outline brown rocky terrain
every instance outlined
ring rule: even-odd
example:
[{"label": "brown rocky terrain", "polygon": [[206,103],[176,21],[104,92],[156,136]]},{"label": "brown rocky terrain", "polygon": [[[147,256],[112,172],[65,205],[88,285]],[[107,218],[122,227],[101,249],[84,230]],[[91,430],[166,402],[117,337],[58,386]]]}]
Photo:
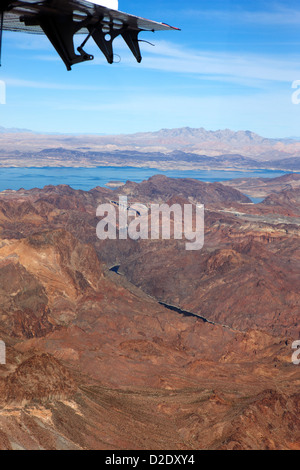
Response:
[{"label": "brown rocky terrain", "polygon": [[[7,364],[0,366],[0,449],[300,449],[299,405],[299,368],[291,363],[292,342],[300,337],[299,324],[300,297],[298,291],[300,265],[298,191],[294,190],[270,196],[273,203],[254,205],[238,191],[221,185],[154,177],[139,185],[129,182],[118,190],[98,188],[88,192],[77,191],[65,186],[0,193],[0,337],[7,345]],[[205,202],[205,246],[200,252],[186,252],[183,240],[169,241],[98,240],[94,231],[99,220],[95,215],[98,203],[116,200],[119,194],[127,194],[129,202],[168,202],[182,204],[188,201]],[[164,307],[159,301],[181,308],[181,313]],[[276,223],[279,217],[291,217],[293,222]],[[118,264],[118,273],[108,270]]]},{"label": "brown rocky terrain", "polygon": [[176,179],[172,179],[162,175],[156,175],[140,183],[128,182],[118,190],[118,194],[128,196],[131,198],[135,198],[140,202],[144,203],[159,202],[164,202],[176,195],[196,203],[207,204],[211,204],[216,203],[225,204],[229,202],[250,203],[250,199],[237,190],[230,188],[225,188],[221,183],[205,183],[197,180],[189,179],[180,179],[180,186]]},{"label": "brown rocky terrain", "polygon": [[282,176],[275,178],[247,178],[241,179],[239,178],[222,182],[223,185],[227,186],[232,187],[244,193],[257,198],[266,197],[272,194],[287,190],[300,188],[300,173],[294,173],[292,174],[286,174]]}]

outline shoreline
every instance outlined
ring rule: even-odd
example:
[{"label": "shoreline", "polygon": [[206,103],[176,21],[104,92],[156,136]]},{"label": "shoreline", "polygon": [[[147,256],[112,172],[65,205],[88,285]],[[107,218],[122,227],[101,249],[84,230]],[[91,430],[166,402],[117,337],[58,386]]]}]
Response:
[{"label": "shoreline", "polygon": [[79,169],[89,169],[112,168],[125,168],[166,171],[207,171],[214,172],[218,171],[227,172],[234,172],[269,171],[299,174],[300,170],[284,169],[285,168],[253,167],[210,167],[198,165],[192,166],[167,165],[134,165],[129,163],[127,164],[116,164],[112,163],[108,164],[90,165],[81,165],[83,164],[75,165],[72,164],[68,165],[56,165],[58,164],[50,165],[39,164],[31,165],[6,165],[0,163],[0,169],[16,169],[20,168],[29,169]]}]

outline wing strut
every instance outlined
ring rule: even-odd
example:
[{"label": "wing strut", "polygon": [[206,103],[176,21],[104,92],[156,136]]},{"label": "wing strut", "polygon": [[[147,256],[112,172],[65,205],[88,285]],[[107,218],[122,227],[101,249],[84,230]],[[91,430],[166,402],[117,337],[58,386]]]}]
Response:
[{"label": "wing strut", "polygon": [[121,35],[136,59],[138,63],[141,63],[142,59],[141,53],[139,45],[138,35],[140,31],[138,30],[136,31],[127,29],[121,33]]},{"label": "wing strut", "polygon": [[[88,39],[91,35],[97,45],[106,58],[108,63],[111,64],[114,62],[113,44],[114,39],[118,36],[121,35],[128,46],[139,63],[142,61],[142,58],[139,45],[138,35],[141,30],[136,30],[130,29],[124,26],[119,29],[115,29],[110,25],[106,25],[103,29],[103,25],[100,20],[99,23],[95,25],[89,25],[87,26],[89,33]],[[80,47],[78,50],[80,51]]]},{"label": "wing strut", "polygon": [[42,29],[64,62],[68,70],[71,70],[71,66],[81,62],[93,60],[94,56],[87,54],[82,47],[78,48],[80,55],[76,54],[74,48],[74,35],[81,29],[87,26],[90,21],[89,17],[79,22],[74,22],[73,15],[59,15],[43,14],[45,15],[29,16],[25,16],[20,19],[27,25],[25,26],[39,25]]},{"label": "wing strut", "polygon": [[101,23],[99,23],[96,27],[91,25],[87,26],[90,34],[99,48],[102,52],[106,58],[109,64],[113,64],[113,44],[112,46],[113,41],[118,34],[114,34],[111,30],[108,34],[108,32],[103,32],[102,28],[101,27]]}]

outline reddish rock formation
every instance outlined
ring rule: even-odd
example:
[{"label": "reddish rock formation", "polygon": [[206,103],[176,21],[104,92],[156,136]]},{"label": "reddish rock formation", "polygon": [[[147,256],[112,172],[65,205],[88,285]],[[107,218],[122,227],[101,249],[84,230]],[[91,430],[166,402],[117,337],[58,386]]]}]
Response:
[{"label": "reddish rock formation", "polygon": [[[277,204],[264,204],[264,212],[251,213],[252,204],[244,203],[240,193],[222,190],[218,186],[156,178],[138,185],[129,183],[121,189],[142,200],[149,197],[156,202],[168,196],[169,202],[182,204],[203,194],[207,197],[205,247],[200,252],[186,252],[183,241],[99,241],[95,235],[97,204],[111,200],[113,191],[99,188],[86,193],[63,186],[0,194],[0,337],[7,344],[7,364],[0,366],[0,449],[300,449],[299,404],[299,368],[291,363],[292,341],[299,338],[299,225],[286,223],[278,226],[274,221],[287,208],[297,215],[298,198],[292,194],[277,197]],[[158,299],[206,318],[181,314],[159,305]],[[108,270],[112,264],[120,264],[119,275]]]},{"label": "reddish rock formation", "polygon": [[223,185],[234,188],[246,194],[250,195],[254,197],[266,197],[272,194],[292,189],[296,189],[300,187],[300,173],[293,173],[291,174],[286,174],[282,176],[275,178],[238,178],[222,182]]},{"label": "reddish rock formation", "polygon": [[2,403],[15,405],[29,403],[33,401],[40,403],[52,400],[60,400],[70,398],[76,392],[76,386],[69,372],[52,356],[48,354],[41,354],[32,356],[20,364],[13,373],[8,376],[2,385]]}]

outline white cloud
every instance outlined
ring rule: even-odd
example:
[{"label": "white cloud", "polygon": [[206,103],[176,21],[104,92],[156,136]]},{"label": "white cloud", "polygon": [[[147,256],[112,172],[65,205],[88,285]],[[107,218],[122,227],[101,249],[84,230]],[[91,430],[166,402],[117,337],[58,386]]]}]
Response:
[{"label": "white cloud", "polygon": [[227,52],[203,51],[189,49],[184,47],[165,42],[158,42],[155,50],[147,56],[142,65],[144,68],[155,69],[175,73],[183,73],[197,75],[219,80],[225,78],[228,80],[239,81],[243,83],[250,80],[260,80],[274,82],[291,82],[299,76],[299,71],[300,55],[297,57],[287,57],[282,55],[272,56],[262,54]]},{"label": "white cloud", "polygon": [[[186,74],[206,81],[237,84],[245,87],[265,89],[272,84],[291,83],[295,80],[300,78],[299,68],[300,56],[290,56],[232,52],[224,52],[197,50],[165,41],[158,41],[155,48],[145,45],[143,49],[144,60],[141,64],[137,64],[129,50],[120,42],[116,42],[116,54],[121,53],[121,64],[112,66],[121,70],[123,67],[136,68],[143,70],[157,70],[180,76]],[[17,79],[7,79],[8,83],[13,86],[36,88],[86,90],[101,90],[103,86],[76,85],[23,80]],[[89,64],[79,65],[75,67],[86,67],[86,71],[90,65],[99,66],[100,65],[107,66],[101,52],[95,52],[95,60]],[[40,61],[59,61],[60,57],[39,55],[36,59]]]},{"label": "white cloud", "polygon": [[[163,71],[175,74],[188,74],[211,80],[231,82],[252,87],[264,87],[263,81],[278,82],[291,82],[299,78],[300,55],[293,56],[239,52],[220,52],[209,50],[192,49],[186,46],[164,41],[155,41],[155,48],[144,43],[141,47],[144,58],[142,64],[136,64],[135,60],[122,39],[118,38],[114,44],[117,59],[118,53],[121,57],[121,66]],[[55,62],[60,60],[48,40],[42,36],[30,36],[23,34],[21,41],[16,42],[15,47],[35,50],[47,48],[51,54],[40,54],[34,58],[40,61]],[[278,11],[270,13],[273,22],[277,16],[284,17],[283,21],[288,21],[289,17],[300,20],[300,13],[281,7]],[[91,39],[86,46],[86,50],[95,55],[94,65],[107,64],[104,57]],[[233,12],[229,15],[234,17],[240,15],[244,18],[257,18],[264,22],[264,15],[250,12]],[[206,10],[204,15],[223,15],[228,13]],[[59,85],[41,84],[37,88],[59,88]]]},{"label": "white cloud", "polygon": [[[73,84],[56,83],[52,82],[34,81],[22,79],[10,78],[6,78],[5,83],[11,87],[23,88],[42,89],[68,91],[103,91],[105,88],[102,86],[83,85]],[[106,89],[110,89],[109,87]]]},{"label": "white cloud", "polygon": [[183,16],[194,17],[192,18],[198,17],[204,20],[208,19],[212,20],[216,19],[224,21],[224,23],[233,24],[231,23],[241,24],[245,23],[267,25],[273,26],[300,25],[300,9],[290,8],[283,5],[275,5],[272,9],[261,11],[257,10],[253,11],[242,9],[237,7],[227,11],[224,9],[220,10],[206,9],[202,10],[198,9],[187,9],[182,12]]}]

